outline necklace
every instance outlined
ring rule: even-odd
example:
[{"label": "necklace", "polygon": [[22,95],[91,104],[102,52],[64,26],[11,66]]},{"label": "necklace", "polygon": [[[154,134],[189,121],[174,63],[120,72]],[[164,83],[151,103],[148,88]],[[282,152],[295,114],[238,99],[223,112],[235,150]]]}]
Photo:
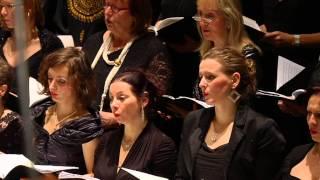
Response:
[{"label": "necklace", "polygon": [[[128,52],[131,45],[133,41],[129,41],[122,50],[119,56],[113,61],[109,60],[108,54],[108,50],[110,49],[112,43],[112,39],[111,35],[109,35],[105,43],[105,48],[104,48],[102,56],[105,62],[109,65],[114,66],[112,65],[118,66],[122,63],[125,57]],[[122,48],[118,48],[114,51],[120,50]]]},{"label": "necklace", "polygon": [[74,117],[75,117],[76,113],[77,115],[77,110],[75,110],[68,114],[62,118],[60,119],[58,118],[56,104],[53,108],[53,113],[52,115],[55,121],[55,125],[54,130],[58,130],[61,126],[64,123]]},{"label": "necklace", "polygon": [[212,144],[216,142],[219,138],[220,137],[222,137],[220,135],[224,132],[218,133],[216,133],[215,126],[214,127],[214,122],[212,122],[212,136],[209,137],[210,144]]},{"label": "necklace", "polygon": [[133,142],[131,141],[127,141],[127,142],[123,139],[122,138],[121,145],[124,151],[129,151],[131,148],[133,144]]}]

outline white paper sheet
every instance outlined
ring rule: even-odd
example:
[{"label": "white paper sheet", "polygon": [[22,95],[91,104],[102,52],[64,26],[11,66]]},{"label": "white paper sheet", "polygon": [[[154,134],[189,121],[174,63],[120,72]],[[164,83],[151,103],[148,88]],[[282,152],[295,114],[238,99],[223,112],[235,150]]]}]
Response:
[{"label": "white paper sheet", "polygon": [[65,172],[63,171],[59,173],[58,178],[61,179],[78,179],[93,180],[98,180],[100,179],[96,178],[86,175],[81,175]]},{"label": "white paper sheet", "polygon": [[157,176],[142,172],[134,170],[128,169],[129,168],[124,168],[122,167],[121,169],[127,172],[137,178],[141,180],[167,180],[169,179]]},{"label": "white paper sheet", "polygon": [[277,90],[283,86],[285,84],[296,76],[302,71],[306,68],[294,62],[281,56],[278,56],[278,60],[277,77],[276,90]]},{"label": "white paper sheet", "polygon": [[17,166],[22,165],[28,167],[33,167],[33,163],[27,158],[24,155],[20,154],[0,154],[0,178],[4,178],[11,170]]},{"label": "white paper sheet", "polygon": [[31,77],[29,77],[29,106],[30,106],[39,101],[48,97],[47,95],[41,94],[40,93],[43,89],[43,87],[40,82],[39,82],[35,79]]},{"label": "white paper sheet", "polygon": [[252,19],[245,16],[242,16],[243,20],[243,23],[248,26],[259,31],[261,31],[260,27],[255,20]]}]

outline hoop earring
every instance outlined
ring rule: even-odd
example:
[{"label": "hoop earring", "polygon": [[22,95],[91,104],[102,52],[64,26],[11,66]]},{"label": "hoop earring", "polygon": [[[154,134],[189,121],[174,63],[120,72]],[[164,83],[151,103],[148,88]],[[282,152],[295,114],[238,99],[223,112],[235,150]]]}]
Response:
[{"label": "hoop earring", "polygon": [[236,90],[232,90],[228,96],[229,99],[234,103],[235,103],[239,100],[241,96]]}]

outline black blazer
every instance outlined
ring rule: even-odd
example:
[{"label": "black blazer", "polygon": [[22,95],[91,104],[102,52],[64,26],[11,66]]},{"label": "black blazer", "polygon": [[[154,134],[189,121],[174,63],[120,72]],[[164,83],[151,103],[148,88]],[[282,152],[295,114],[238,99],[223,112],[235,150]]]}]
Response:
[{"label": "black blazer", "polygon": [[[263,116],[257,113],[247,106],[239,106],[236,116],[227,151],[227,166],[225,174],[226,179],[245,180],[255,179],[260,180],[264,179],[268,180],[272,179],[279,168],[279,165],[283,157],[283,153],[285,148],[285,140],[280,132],[276,123],[271,119]],[[211,121],[215,115],[213,107],[208,109],[203,109],[192,112],[186,118],[184,124],[177,168],[176,179],[192,179],[193,175],[195,158],[206,135]]]}]

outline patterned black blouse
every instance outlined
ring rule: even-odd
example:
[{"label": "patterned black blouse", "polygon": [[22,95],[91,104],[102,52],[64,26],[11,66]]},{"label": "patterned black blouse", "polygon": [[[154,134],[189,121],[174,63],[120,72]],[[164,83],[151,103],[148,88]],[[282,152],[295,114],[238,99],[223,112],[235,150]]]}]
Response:
[{"label": "patterned black blouse", "polygon": [[19,154],[23,152],[23,131],[22,121],[20,115],[15,112],[12,111],[5,115],[5,117],[1,118],[0,121],[0,151],[9,154]]}]

